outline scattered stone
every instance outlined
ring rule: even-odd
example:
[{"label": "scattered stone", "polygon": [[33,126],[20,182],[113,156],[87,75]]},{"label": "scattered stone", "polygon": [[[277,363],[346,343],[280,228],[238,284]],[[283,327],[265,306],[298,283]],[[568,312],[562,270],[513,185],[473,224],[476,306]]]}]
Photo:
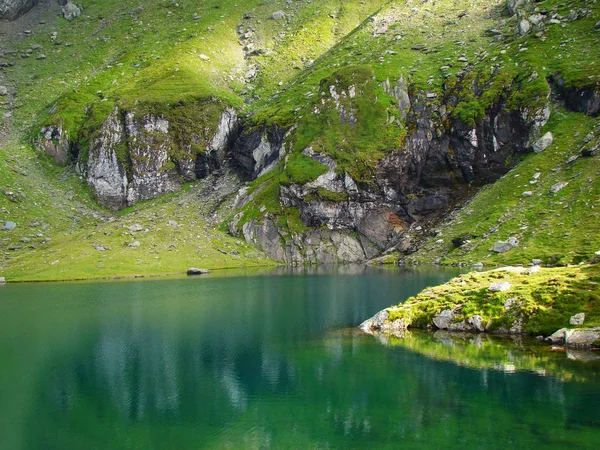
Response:
[{"label": "scattered stone", "polygon": [[15,229],[16,229],[17,225],[13,222],[9,221],[7,221],[4,226],[5,230],[11,231]]},{"label": "scattered stone", "polygon": [[37,59],[35,60],[45,60],[46,58],[47,57],[43,54],[41,54],[35,58]]},{"label": "scattered stone", "polygon": [[600,20],[595,24],[594,29],[596,30],[600,30]]},{"label": "scattered stone", "polygon": [[271,15],[271,19],[274,20],[281,20],[286,18],[286,13],[280,10],[275,12]]},{"label": "scattered stone", "polygon": [[173,227],[179,227],[180,225],[180,224],[173,220],[169,220],[171,221],[168,221],[167,225]]},{"label": "scattered stone", "polygon": [[491,292],[505,292],[511,289],[511,284],[508,282],[493,282],[495,283],[491,283],[488,289]]},{"label": "scattered stone", "polygon": [[544,341],[544,337],[543,335],[539,335],[534,338],[539,341]]},{"label": "scattered stone", "polygon": [[144,228],[139,224],[135,224],[128,227],[128,230],[132,232],[138,232],[143,231]]},{"label": "scattered stone", "polygon": [[547,133],[543,135],[540,139],[533,144],[533,149],[536,153],[540,153],[550,146],[553,142],[553,136],[551,132],[547,132]]},{"label": "scattered stone", "polygon": [[539,25],[543,20],[544,18],[544,16],[538,13],[536,14],[534,14],[528,17],[529,22],[530,22],[535,26]]},{"label": "scattered stone", "polygon": [[533,196],[533,192],[531,191],[525,191],[524,193],[523,191],[522,197],[526,198],[531,197]]},{"label": "scattered stone", "polygon": [[581,325],[584,323],[585,317],[585,313],[578,313],[571,317],[569,323],[572,325]]},{"label": "scattered stone", "polygon": [[547,341],[552,343],[553,344],[563,344],[565,340],[565,334],[567,330],[566,328],[561,328],[551,335],[545,339]]},{"label": "scattered stone", "polygon": [[127,247],[136,248],[137,248],[141,246],[140,242],[136,241],[127,245],[129,246]]},{"label": "scattered stone", "polygon": [[202,59],[204,61],[210,61],[210,57],[204,54],[199,54],[201,55],[198,55],[200,59]]},{"label": "scattered stone", "polygon": [[518,27],[519,34],[522,36],[528,34],[531,28],[531,25],[529,21],[525,19],[524,19],[519,22]]},{"label": "scattered stone", "polygon": [[571,164],[577,160],[579,159],[580,155],[572,155],[566,162],[567,164]]},{"label": "scattered stone", "polygon": [[565,343],[567,346],[578,347],[591,347],[594,343],[600,339],[600,328],[593,328],[595,329],[583,330],[565,330]]},{"label": "scattered stone", "polygon": [[25,196],[23,193],[19,192],[8,191],[4,191],[4,194],[9,201],[15,203],[19,203],[24,201],[25,200]]},{"label": "scattered stone", "polygon": [[31,239],[29,238],[24,238],[26,237],[22,238],[21,237],[20,242],[25,243],[30,243],[31,241]]},{"label": "scattered stone", "polygon": [[8,89],[4,86],[0,85],[0,96],[7,96],[8,94]]},{"label": "scattered stone", "polygon": [[93,244],[93,247],[98,251],[105,251],[109,250],[109,248],[101,245],[95,244]]},{"label": "scattered stone", "polygon": [[206,269],[193,268],[189,268],[187,271],[187,275],[190,276],[201,275],[210,273],[210,270]]},{"label": "scattered stone", "polygon": [[593,156],[597,154],[600,148],[600,144],[592,147],[585,148],[581,150],[581,155],[584,157],[589,157]]},{"label": "scattered stone", "polygon": [[553,193],[557,193],[567,186],[570,183],[566,182],[560,182],[558,183],[557,183],[550,188],[550,192]]}]

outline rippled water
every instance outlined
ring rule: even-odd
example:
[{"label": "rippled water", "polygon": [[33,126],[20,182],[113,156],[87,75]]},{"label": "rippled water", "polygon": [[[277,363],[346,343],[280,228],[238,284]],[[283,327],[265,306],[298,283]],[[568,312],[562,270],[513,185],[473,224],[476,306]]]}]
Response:
[{"label": "rippled water", "polygon": [[526,341],[416,333],[397,338],[367,336],[353,330],[356,325],[379,310],[427,287],[447,280],[456,272],[365,269],[345,269],[330,274],[299,270],[295,273],[231,274],[190,279],[7,286],[0,288],[0,447],[4,449],[96,449],[297,448],[597,448],[600,441],[600,368],[594,354],[554,352]]}]

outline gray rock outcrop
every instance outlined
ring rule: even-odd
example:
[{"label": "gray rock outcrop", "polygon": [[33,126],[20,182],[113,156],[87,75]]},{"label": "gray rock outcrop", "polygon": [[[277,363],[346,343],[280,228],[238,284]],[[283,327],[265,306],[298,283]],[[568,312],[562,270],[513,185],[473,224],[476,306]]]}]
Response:
[{"label": "gray rock outcrop", "polygon": [[38,0],[2,0],[0,3],[0,19],[13,20],[17,18],[28,11],[40,1]]}]

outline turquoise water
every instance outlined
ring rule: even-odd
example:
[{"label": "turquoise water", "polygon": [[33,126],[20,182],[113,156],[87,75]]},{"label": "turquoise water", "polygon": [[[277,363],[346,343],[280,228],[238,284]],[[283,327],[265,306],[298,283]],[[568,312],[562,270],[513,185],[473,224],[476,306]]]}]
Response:
[{"label": "turquoise water", "polygon": [[410,338],[396,339],[368,336],[354,330],[356,325],[382,308],[403,299],[430,285],[442,283],[457,273],[450,271],[414,271],[350,268],[334,272],[278,271],[256,275],[238,273],[189,279],[30,285],[10,285],[0,288],[0,449],[11,449],[384,448],[597,448],[600,443],[600,367],[596,361],[580,362],[575,358],[594,359],[594,354],[554,352],[526,341],[514,343],[501,340],[413,333]]}]

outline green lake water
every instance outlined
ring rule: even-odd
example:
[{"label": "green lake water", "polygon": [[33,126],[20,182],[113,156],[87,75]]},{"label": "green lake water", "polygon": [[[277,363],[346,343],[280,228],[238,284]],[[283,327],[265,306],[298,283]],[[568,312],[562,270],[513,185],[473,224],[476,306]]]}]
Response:
[{"label": "green lake water", "polygon": [[279,448],[283,449],[350,448],[572,449],[600,447],[600,366],[594,353],[554,351],[531,340],[424,333],[411,333],[401,337],[368,336],[356,330],[356,325],[386,306],[398,302],[428,286],[443,283],[458,272],[439,270],[403,270],[347,268],[330,272],[305,270],[246,273],[236,272],[185,279],[0,286],[0,449],[118,449]]}]

